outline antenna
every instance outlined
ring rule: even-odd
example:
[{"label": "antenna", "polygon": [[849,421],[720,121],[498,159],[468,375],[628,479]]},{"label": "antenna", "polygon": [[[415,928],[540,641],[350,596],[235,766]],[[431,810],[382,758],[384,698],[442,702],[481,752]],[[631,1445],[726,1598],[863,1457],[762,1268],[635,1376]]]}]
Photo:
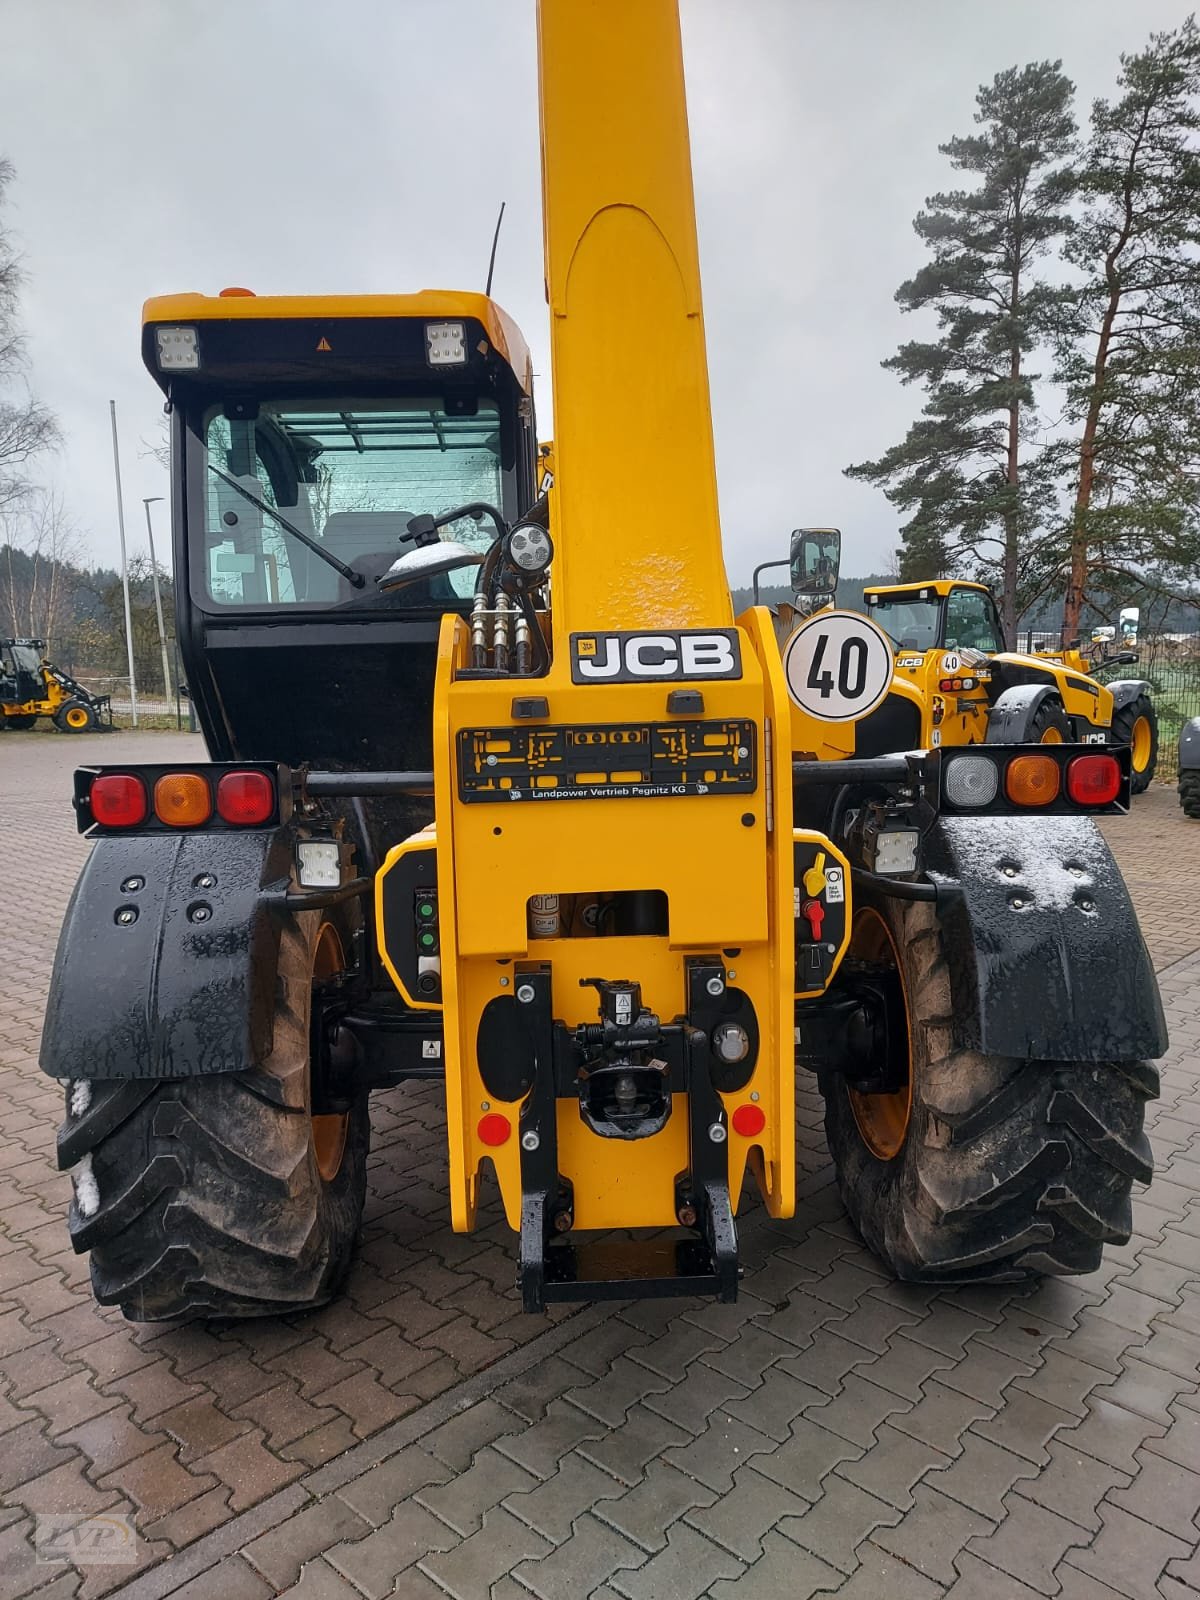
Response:
[{"label": "antenna", "polygon": [[491,292],[498,241],[502,222],[505,210],[505,202],[501,202],[492,242],[485,290],[485,294],[490,297]]}]

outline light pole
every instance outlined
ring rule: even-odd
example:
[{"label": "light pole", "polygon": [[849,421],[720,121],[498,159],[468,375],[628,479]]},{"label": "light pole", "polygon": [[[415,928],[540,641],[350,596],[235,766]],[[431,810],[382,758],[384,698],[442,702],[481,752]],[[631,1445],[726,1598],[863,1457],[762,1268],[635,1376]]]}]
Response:
[{"label": "light pole", "polygon": [[165,698],[169,701],[171,694],[169,667],[158,571],[155,555],[152,522],[150,507],[153,503],[161,501],[163,497],[143,497],[147,525],[154,595],[160,644]]},{"label": "light pole", "polygon": [[110,399],[110,409],[121,559],[121,568],[130,688],[132,721],[133,728],[138,727],[138,714],[132,633],[131,611],[123,507],[115,401]]}]

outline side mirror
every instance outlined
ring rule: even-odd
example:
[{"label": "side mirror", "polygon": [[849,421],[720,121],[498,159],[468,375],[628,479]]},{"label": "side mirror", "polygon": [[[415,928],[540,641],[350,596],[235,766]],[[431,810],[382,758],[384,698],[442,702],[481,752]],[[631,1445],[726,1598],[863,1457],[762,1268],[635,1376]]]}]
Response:
[{"label": "side mirror", "polygon": [[790,551],[790,569],[792,589],[799,595],[832,597],[836,595],[840,562],[841,533],[837,528],[802,528],[792,532]]},{"label": "side mirror", "polygon": [[1128,607],[1120,609],[1119,618],[1119,623],[1122,642],[1127,645],[1134,645],[1137,641],[1140,618],[1140,607]]}]

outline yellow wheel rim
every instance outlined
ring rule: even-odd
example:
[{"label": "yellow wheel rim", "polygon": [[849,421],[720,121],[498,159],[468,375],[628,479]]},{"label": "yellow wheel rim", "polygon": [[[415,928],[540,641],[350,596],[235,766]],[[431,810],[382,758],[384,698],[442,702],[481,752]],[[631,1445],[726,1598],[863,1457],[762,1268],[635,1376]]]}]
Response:
[{"label": "yellow wheel rim", "polygon": [[[904,1142],[911,1116],[912,1100],[912,1025],[906,991],[904,997],[910,1068],[905,1085],[892,1093],[864,1093],[848,1089],[851,1108],[861,1136],[871,1153],[881,1160],[892,1160],[897,1156]],[[891,930],[877,910],[867,907],[855,917],[849,955],[860,960],[887,963],[902,972]]]},{"label": "yellow wheel rim", "polygon": [[[311,1115],[311,1121],[314,1153],[319,1173],[325,1183],[331,1182],[340,1170],[345,1152],[349,1119],[347,1114]],[[340,940],[332,924],[327,923],[322,926],[315,949],[312,976],[314,982],[327,980],[345,969],[345,959]]]},{"label": "yellow wheel rim", "polygon": [[1152,732],[1149,718],[1142,714],[1134,722],[1131,739],[1131,759],[1133,770],[1139,774],[1146,771],[1150,765],[1152,742]]},{"label": "yellow wheel rim", "polygon": [[1040,742],[1043,744],[1061,744],[1064,742],[1062,734],[1058,728],[1052,726],[1046,728],[1043,732]]},{"label": "yellow wheel rim", "polygon": [[78,706],[69,710],[66,714],[66,721],[69,727],[77,729],[86,727],[88,722],[88,713]]}]

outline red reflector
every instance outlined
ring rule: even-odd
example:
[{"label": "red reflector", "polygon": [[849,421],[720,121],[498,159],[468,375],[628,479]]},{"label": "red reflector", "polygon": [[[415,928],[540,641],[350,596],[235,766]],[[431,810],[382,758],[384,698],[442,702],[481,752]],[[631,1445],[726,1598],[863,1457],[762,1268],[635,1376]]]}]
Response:
[{"label": "red reflector", "polygon": [[732,1114],[732,1124],[735,1131],[743,1137],[755,1137],[763,1131],[766,1120],[762,1109],[757,1104],[751,1103],[738,1106]]},{"label": "red reflector", "polygon": [[146,788],[140,778],[132,774],[101,774],[94,781],[89,792],[89,798],[93,820],[104,827],[129,827],[142,823],[147,816],[148,804]]},{"label": "red reflector", "polygon": [[1074,758],[1067,768],[1067,789],[1070,799],[1079,805],[1107,805],[1116,800],[1121,790],[1120,766],[1116,758],[1108,754],[1090,754]]},{"label": "red reflector", "polygon": [[493,1147],[501,1146],[510,1138],[511,1126],[509,1119],[501,1113],[493,1112],[481,1117],[477,1126],[477,1134],[483,1144]]},{"label": "red reflector", "polygon": [[260,824],[270,819],[275,810],[275,796],[274,787],[269,777],[262,772],[228,772],[220,778],[217,789],[216,805],[219,816],[227,823],[246,826]]},{"label": "red reflector", "polygon": [[939,681],[939,688],[941,692],[951,692],[953,688],[953,681],[947,678]]}]

